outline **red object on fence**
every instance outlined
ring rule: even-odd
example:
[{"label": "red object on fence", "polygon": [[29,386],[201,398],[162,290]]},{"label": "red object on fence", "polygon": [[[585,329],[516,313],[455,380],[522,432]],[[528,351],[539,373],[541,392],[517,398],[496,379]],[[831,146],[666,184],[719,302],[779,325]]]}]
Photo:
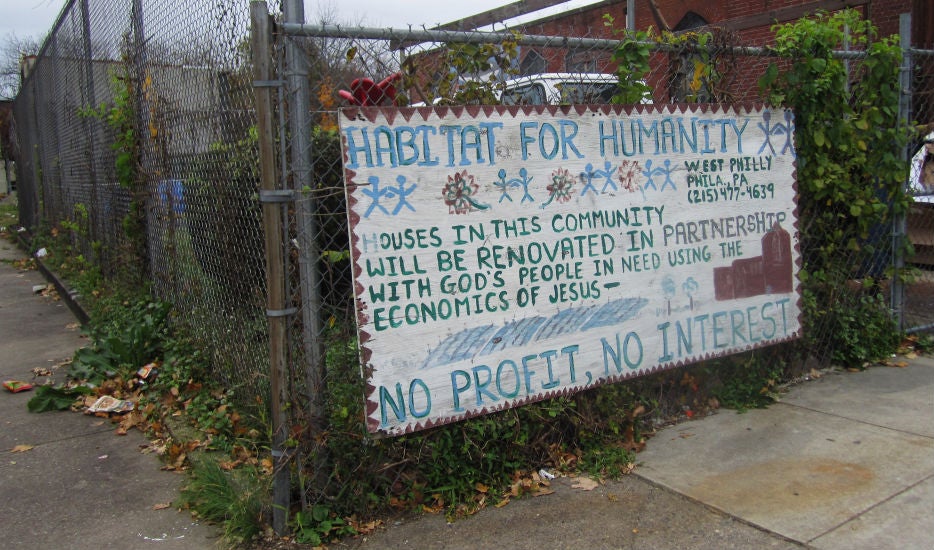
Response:
[{"label": "red object on fence", "polygon": [[373,106],[390,105],[394,102],[396,95],[396,91],[395,82],[402,78],[402,74],[397,72],[376,83],[371,78],[354,79],[350,86],[350,91],[344,90],[339,90],[338,94],[353,105],[364,106]]}]

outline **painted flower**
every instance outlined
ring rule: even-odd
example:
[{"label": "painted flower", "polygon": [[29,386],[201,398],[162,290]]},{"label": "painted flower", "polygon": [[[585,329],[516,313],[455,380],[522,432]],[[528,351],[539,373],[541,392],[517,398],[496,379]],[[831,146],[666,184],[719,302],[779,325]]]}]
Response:
[{"label": "painted flower", "polygon": [[640,166],[638,161],[631,161],[627,160],[622,162],[618,169],[618,177],[622,188],[629,192],[634,192],[642,188],[636,182],[636,178],[641,172]]},{"label": "painted flower", "polygon": [[474,176],[469,174],[465,170],[448,176],[447,181],[442,192],[442,197],[451,214],[465,214],[474,209],[484,210],[490,207],[478,202],[474,196],[480,187],[475,181]]},{"label": "painted flower", "polygon": [[566,202],[570,200],[574,190],[575,179],[567,169],[559,168],[552,174],[552,183],[546,187],[550,195],[548,204],[555,200],[561,203]]}]

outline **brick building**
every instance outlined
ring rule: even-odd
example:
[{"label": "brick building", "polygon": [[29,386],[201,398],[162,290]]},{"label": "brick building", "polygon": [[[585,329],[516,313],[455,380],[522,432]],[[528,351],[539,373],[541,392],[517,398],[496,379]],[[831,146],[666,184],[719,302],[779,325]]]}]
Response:
[{"label": "brick building", "polygon": [[[934,43],[934,3],[929,0],[635,0],[635,28],[641,30],[649,28],[682,31],[707,25],[735,31],[745,43],[767,44],[771,38],[770,25],[792,21],[820,10],[835,11],[847,8],[857,9],[877,26],[882,35],[898,34],[900,13],[913,13],[913,42],[916,47],[928,47]],[[612,30],[604,25],[604,15],[608,14],[615,19],[617,28],[624,27],[627,16],[628,0],[606,0],[528,22],[518,26],[524,34],[583,36],[597,38],[612,38]],[[472,30],[520,16],[529,14],[562,2],[543,0],[524,0],[443,25],[439,28],[453,30]],[[527,66],[535,65],[535,61],[522,59]],[[565,70],[569,67],[550,67],[546,69]],[[569,56],[569,62],[573,65],[573,56]]]},{"label": "brick building", "polygon": [[[871,20],[883,36],[898,35],[900,13],[912,13],[912,42],[917,47],[934,47],[934,3],[930,0],[635,0],[635,29],[645,30],[651,27],[657,30],[684,31],[707,27],[723,36],[724,43],[731,45],[760,46],[770,44],[774,38],[771,28],[774,24],[790,22],[819,10],[832,11],[850,8],[860,11],[865,19]],[[507,25],[526,35],[567,36],[593,38],[614,38],[614,33],[626,28],[628,0],[605,0],[583,7],[565,10],[558,14],[536,18],[534,13],[563,2],[552,0],[523,0],[440,26],[447,30],[468,30],[501,27],[501,22],[524,16],[525,23]],[[615,69],[610,52],[569,48],[525,47],[520,48],[517,70],[521,76],[552,72],[589,72],[612,73]],[[679,74],[679,66],[693,67],[675,55],[655,55],[652,60],[653,74],[647,79],[655,92],[655,101],[678,101],[684,97],[685,75]],[[744,99],[747,91],[755,88],[755,82],[761,72],[761,60],[744,58],[728,60],[733,73],[729,88],[699,100],[716,101]],[[605,24],[607,15],[614,21],[613,27]],[[422,58],[428,68],[430,54]],[[429,75],[429,82],[438,75]]]}]

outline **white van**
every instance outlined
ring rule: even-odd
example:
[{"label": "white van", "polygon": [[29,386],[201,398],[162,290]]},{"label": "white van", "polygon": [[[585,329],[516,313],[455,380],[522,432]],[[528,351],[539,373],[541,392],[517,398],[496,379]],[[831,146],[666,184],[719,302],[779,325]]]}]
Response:
[{"label": "white van", "polygon": [[[617,92],[618,79],[616,75],[599,73],[543,73],[511,79],[505,83],[505,88],[501,95],[501,104],[506,105],[534,105],[591,104],[608,104]],[[645,97],[642,104],[652,104],[652,97]]]}]

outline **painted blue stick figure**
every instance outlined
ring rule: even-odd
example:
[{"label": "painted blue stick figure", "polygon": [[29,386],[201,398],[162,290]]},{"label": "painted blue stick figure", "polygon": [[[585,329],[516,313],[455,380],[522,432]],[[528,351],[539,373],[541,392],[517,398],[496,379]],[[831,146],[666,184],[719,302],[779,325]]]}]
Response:
[{"label": "painted blue stick figure", "polygon": [[523,195],[520,201],[520,204],[527,202],[534,202],[534,198],[528,192],[529,185],[533,178],[528,176],[528,172],[526,168],[519,169],[519,178],[506,179],[506,169],[500,169],[498,173],[499,181],[493,182],[496,187],[500,189],[501,193],[499,201],[501,203],[505,200],[514,201],[509,193],[510,189],[523,188]]},{"label": "painted blue stick figure", "polygon": [[645,163],[645,168],[642,173],[646,177],[646,181],[643,187],[643,196],[645,195],[645,191],[650,188],[654,190],[658,191],[658,188],[655,184],[653,177],[659,175],[665,174],[665,170],[662,168],[652,168],[652,160],[648,159]]},{"label": "painted blue stick figure", "polygon": [[786,110],[784,115],[785,123],[779,123],[771,124],[771,112],[767,111],[763,112],[762,116],[764,123],[758,123],[758,127],[765,133],[765,139],[757,154],[761,154],[767,146],[772,154],[776,156],[776,152],[771,140],[771,136],[785,136],[785,142],[780,153],[784,155],[790,152],[794,157],[795,153],[792,137],[793,125],[793,114],[790,110]]},{"label": "painted blue stick figure", "polygon": [[585,171],[580,174],[581,181],[585,184],[581,192],[581,196],[586,195],[589,190],[598,195],[598,193],[593,184],[593,180],[602,177],[605,179],[601,193],[606,191],[609,186],[614,191],[618,190],[613,179],[616,171],[610,161],[604,161],[604,170],[594,169],[592,164],[588,163],[585,168]]},{"label": "painted blue stick figure", "polygon": [[785,125],[777,125],[773,132],[776,135],[785,134],[785,143],[782,149],[782,153],[783,155],[790,150],[793,157],[796,153],[794,148],[792,136],[793,132],[793,112],[790,110],[786,110],[784,116],[786,123]]},{"label": "painted blue stick figure", "polygon": [[417,186],[416,183],[407,188],[405,187],[406,179],[402,174],[397,177],[397,187],[391,188],[387,191],[386,198],[398,198],[398,202],[391,215],[398,215],[404,206],[413,212],[415,212],[415,208],[405,198],[413,193]]},{"label": "painted blue stick figure", "polygon": [[766,147],[768,147],[772,155],[776,154],[775,150],[771,142],[772,128],[770,124],[771,114],[769,110],[763,112],[762,116],[764,123],[761,122],[757,123],[758,127],[762,130],[765,136],[764,141],[757,154],[762,154]]},{"label": "painted blue stick figure", "polygon": [[[371,198],[371,203],[363,215],[366,219],[373,213],[374,209],[378,209],[387,215],[398,215],[402,208],[406,207],[414,213],[415,209],[412,205],[406,198],[413,193],[417,186],[413,184],[407,188],[405,187],[406,179],[403,175],[397,176],[397,186],[384,189],[380,188],[379,178],[375,176],[368,177],[369,187],[364,187],[360,190],[363,194]],[[389,200],[398,199],[391,214],[384,205],[379,202],[383,199]]]},{"label": "painted blue stick figure", "polygon": [[362,187],[361,192],[372,199],[370,204],[363,216],[367,219],[376,207],[389,216],[389,211],[379,201],[384,198],[391,198],[392,189],[380,189],[379,178],[371,175],[368,179],[369,187]]},{"label": "painted blue stick figure", "polygon": [[664,174],[665,180],[662,185],[660,191],[664,191],[667,187],[671,186],[672,190],[677,190],[675,183],[671,177],[673,171],[671,167],[671,162],[668,158],[664,162],[664,169],[659,168],[661,174]]},{"label": "painted blue stick figure", "polygon": [[614,177],[617,172],[617,168],[613,166],[610,161],[605,161],[604,165],[604,169],[605,170],[594,172],[605,177],[604,185],[601,191],[602,193],[606,193],[609,186],[614,192],[618,190]]}]

